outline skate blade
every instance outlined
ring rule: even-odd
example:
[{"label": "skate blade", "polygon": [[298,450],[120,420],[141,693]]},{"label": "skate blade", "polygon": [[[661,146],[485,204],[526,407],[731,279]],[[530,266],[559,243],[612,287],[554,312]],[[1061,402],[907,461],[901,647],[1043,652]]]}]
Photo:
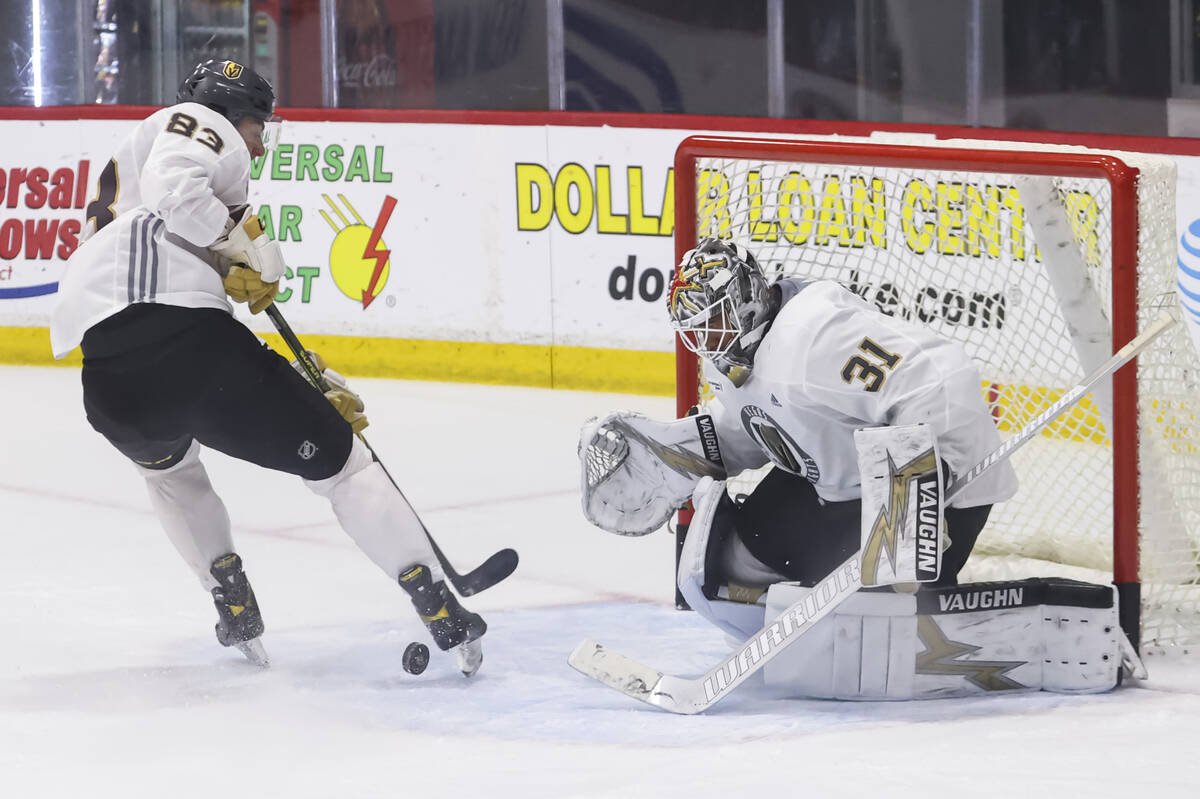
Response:
[{"label": "skate blade", "polygon": [[480,667],[483,659],[482,642],[478,639],[474,641],[463,643],[453,649],[460,669],[464,676],[469,677],[476,673]]},{"label": "skate blade", "polygon": [[259,637],[248,641],[233,644],[247,659],[252,664],[261,668],[267,668],[270,664],[269,658]]}]

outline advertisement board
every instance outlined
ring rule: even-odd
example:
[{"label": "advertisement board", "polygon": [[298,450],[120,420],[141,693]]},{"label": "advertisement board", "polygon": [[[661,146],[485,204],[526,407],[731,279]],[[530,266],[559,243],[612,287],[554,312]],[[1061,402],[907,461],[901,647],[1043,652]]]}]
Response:
[{"label": "advertisement board", "polygon": [[[681,117],[636,117],[611,126],[584,115],[380,112],[330,112],[330,121],[309,110],[287,122],[282,144],[252,166],[251,196],[289,264],[277,301],[294,328],[346,373],[654,393],[673,392],[673,347],[663,300],[674,262],[673,156],[679,141],[693,133],[741,131],[757,135],[779,135],[782,122]],[[126,110],[124,118],[63,118],[70,109],[55,109],[50,118],[0,118],[0,162],[0,361],[51,364],[47,330],[57,284],[80,239],[101,168],[117,142],[150,110]],[[1182,228],[1200,217],[1200,165],[1194,140],[1091,137],[1099,147],[1171,152],[1179,166],[1177,222]],[[269,322],[239,312],[254,331],[270,333]],[[916,135],[963,135],[963,129],[928,129]],[[819,131],[787,131],[789,136],[837,133],[829,124]],[[867,133],[861,125],[842,125],[848,133]]]}]

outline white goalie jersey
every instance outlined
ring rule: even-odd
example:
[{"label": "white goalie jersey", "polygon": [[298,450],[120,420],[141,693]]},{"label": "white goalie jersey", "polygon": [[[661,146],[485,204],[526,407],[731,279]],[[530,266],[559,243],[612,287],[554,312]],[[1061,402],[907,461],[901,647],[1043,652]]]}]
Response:
[{"label": "white goalie jersey", "polygon": [[[755,354],[752,376],[738,388],[705,361],[705,376],[714,394],[709,404],[729,473],[770,463],[809,480],[823,501],[859,499],[861,489],[854,437],[856,428],[924,423],[931,427],[941,454],[955,476],[965,473],[1001,444],[983,395],[980,375],[961,347],[916,324],[884,315],[835,282],[790,280],[779,283],[785,302]],[[1018,480],[1007,461],[976,478],[951,504],[957,508],[1003,502],[1015,493]]]},{"label": "white goalie jersey", "polygon": [[138,124],[120,146],[99,177],[96,196],[87,207],[83,243],[71,257],[59,288],[59,299],[51,320],[51,345],[56,358],[64,357],[81,342],[85,330],[129,305],[144,302],[232,310],[215,266],[219,258],[207,249],[223,234],[231,209],[247,202],[250,154],[236,128],[219,113],[197,103],[183,103],[159,110]]}]

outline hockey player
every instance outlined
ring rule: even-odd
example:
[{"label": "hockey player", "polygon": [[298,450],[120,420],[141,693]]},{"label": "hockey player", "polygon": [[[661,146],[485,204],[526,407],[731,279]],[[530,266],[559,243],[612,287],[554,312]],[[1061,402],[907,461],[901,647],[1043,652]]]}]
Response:
[{"label": "hockey player", "polygon": [[266,665],[262,615],[231,538],[229,518],[200,461],[201,444],[264,467],[298,475],[312,491],[328,498],[343,529],[389,579],[400,582],[439,648],[454,651],[465,675],[480,667],[484,619],[464,609],[448,588],[421,521],[355,432],[366,425],[362,402],[334,372],[325,372],[334,388],[322,397],[297,371],[235,319],[226,294],[258,313],[272,303],[285,267],[278,244],[268,238],[248,201],[250,160],[265,153],[264,133],[276,127],[274,88],[250,68],[234,61],[205,61],[182,82],[175,105],[155,112],[136,126],[101,173],[97,197],[87,208],[87,237],[69,261],[50,326],[53,352],[59,359],[81,345],[83,400],[88,422],[133,463],[146,482],[152,504],[170,540],[212,596],[219,618],[215,631],[221,645],[238,647],[250,660]]},{"label": "hockey player", "polygon": [[[681,553],[676,583],[692,607],[739,641],[773,639],[759,630],[859,553],[867,517],[900,529],[887,504],[864,511],[863,457],[856,430],[882,439],[917,429],[930,442],[927,466],[939,485],[929,504],[943,510],[946,547],[939,567],[917,593],[872,590],[856,593],[766,666],[767,682],[798,695],[847,698],[911,698],[1019,688],[1090,691],[1113,688],[1127,644],[1117,625],[1113,587],[1008,583],[957,586],[957,579],[994,505],[1016,493],[1016,475],[1006,459],[978,476],[942,504],[942,486],[953,483],[1001,446],[974,365],[960,346],[913,322],[885,315],[834,281],[785,278],[770,283],[754,258],[743,246],[707,237],[684,256],[667,298],[672,326],[687,347],[701,357],[710,392],[706,413],[664,424],[622,411],[585,424],[580,441],[584,514],[603,529],[628,535],[648,534],[691,498],[696,510]],[[748,496],[730,497],[724,478],[770,464],[772,468]],[[1069,607],[1078,625],[1060,624],[1040,633],[1046,605]],[[1064,675],[1050,675],[1042,668],[1048,651],[1067,664]],[[887,459],[884,472],[902,483],[901,464]],[[993,649],[1023,656],[987,661]],[[978,651],[978,666],[960,659]],[[951,640],[961,627],[973,637]],[[1020,679],[1001,676],[1020,667]]]},{"label": "hockey player", "polygon": [[[815,583],[856,550],[859,543],[860,481],[853,434],[858,428],[923,423],[930,425],[948,474],[962,474],[1001,443],[982,395],[980,375],[959,345],[935,335],[929,328],[885,315],[836,283],[789,278],[769,285],[753,256],[741,247],[706,238],[684,261],[668,297],[672,325],[688,347],[705,359],[706,375],[715,395],[712,412],[724,459],[741,467],[775,466],[740,506],[727,497],[721,506],[738,519],[726,547],[726,576],[735,584],[761,587],[779,580]],[[950,547],[944,555],[941,582],[954,583],[994,504],[1015,493],[1016,476],[1007,462],[975,481],[945,512]],[[800,533],[789,520],[805,520]]]}]

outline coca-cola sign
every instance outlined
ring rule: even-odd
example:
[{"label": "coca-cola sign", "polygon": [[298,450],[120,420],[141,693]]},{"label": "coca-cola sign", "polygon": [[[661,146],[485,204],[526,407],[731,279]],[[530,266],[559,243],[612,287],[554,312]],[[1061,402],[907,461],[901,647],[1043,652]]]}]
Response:
[{"label": "coca-cola sign", "polygon": [[343,87],[356,88],[393,87],[397,85],[397,65],[394,59],[386,54],[381,53],[374,56],[368,61],[351,62],[343,58],[339,60],[339,82]]}]

